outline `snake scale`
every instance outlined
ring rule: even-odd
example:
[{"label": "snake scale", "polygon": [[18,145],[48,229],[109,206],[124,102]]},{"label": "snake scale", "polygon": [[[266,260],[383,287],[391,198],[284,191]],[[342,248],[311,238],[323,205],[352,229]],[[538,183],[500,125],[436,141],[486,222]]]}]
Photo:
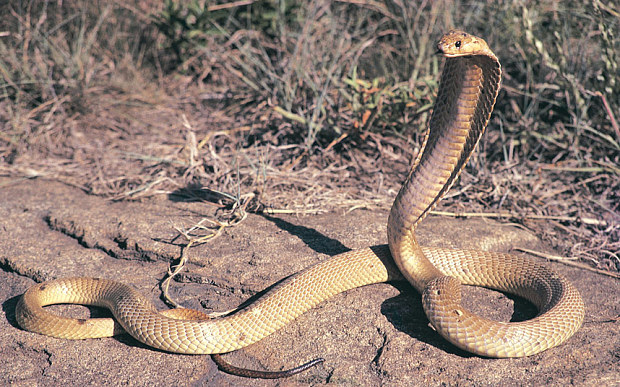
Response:
[{"label": "snake scale", "polygon": [[[348,252],[329,258],[282,281],[255,302],[225,317],[209,320],[197,320],[192,311],[183,309],[159,313],[150,301],[132,287],[115,281],[92,278],[73,278],[59,279],[32,286],[20,299],[16,308],[17,321],[23,329],[60,338],[75,339],[106,337],[124,331],[145,344],[166,351],[190,354],[213,354],[234,351],[256,342],[287,324],[306,311],[334,295],[360,286],[405,278],[421,293],[425,312],[436,331],[456,346],[478,355],[493,357],[518,357],[532,355],[563,343],[580,328],[584,317],[584,304],[578,291],[564,278],[538,263],[525,258],[501,253],[421,247],[414,236],[416,227],[445,194],[459,175],[487,126],[501,84],[501,65],[484,40],[460,31],[449,31],[437,44],[438,51],[445,59],[438,95],[423,148],[415,162],[392,207],[387,228],[388,244]],[[512,323],[491,321],[472,314],[460,305],[460,284],[483,286],[522,296],[537,306],[539,314],[531,320]],[[69,319],[47,312],[42,306],[59,303],[73,303],[105,307],[111,310],[115,319]]]}]

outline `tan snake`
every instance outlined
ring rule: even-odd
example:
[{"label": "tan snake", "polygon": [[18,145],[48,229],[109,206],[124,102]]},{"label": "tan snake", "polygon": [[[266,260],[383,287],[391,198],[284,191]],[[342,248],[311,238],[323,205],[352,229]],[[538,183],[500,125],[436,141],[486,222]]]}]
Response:
[{"label": "tan snake", "polygon": [[[435,329],[456,346],[479,355],[494,357],[516,357],[532,355],[564,342],[580,328],[584,317],[584,304],[578,292],[565,278],[529,259],[501,253],[422,247],[417,243],[414,232],[417,225],[439,201],[456,179],[472,153],[487,125],[500,87],[501,65],[484,40],[460,31],[451,31],[438,42],[438,51],[446,58],[437,99],[423,147],[391,209],[387,230],[389,244],[347,252],[318,263],[281,282],[254,303],[225,317],[197,322],[189,310],[158,312],[146,298],[128,285],[109,280],[90,278],[71,278],[55,280],[32,286],[19,301],[16,310],[17,321],[23,329],[56,337],[72,339],[107,337],[124,330],[143,343],[165,351],[192,354],[210,354],[234,351],[256,342],[287,324],[304,312],[332,296],[350,289],[370,284],[405,278],[422,294],[424,310]],[[483,286],[525,297],[539,308],[539,314],[531,320],[513,323],[491,321],[472,314],[460,305],[460,284]],[[58,303],[73,303],[100,306],[110,309],[115,319],[70,319],[51,314],[43,306]],[[190,313],[183,321],[183,313]]]}]

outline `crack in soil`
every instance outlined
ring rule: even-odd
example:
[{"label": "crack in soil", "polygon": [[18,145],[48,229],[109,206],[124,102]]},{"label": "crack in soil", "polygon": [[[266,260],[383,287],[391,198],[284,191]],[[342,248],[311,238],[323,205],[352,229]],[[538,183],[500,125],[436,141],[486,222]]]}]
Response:
[{"label": "crack in soil", "polygon": [[95,236],[89,236],[87,231],[74,221],[61,219],[47,215],[43,219],[50,229],[53,231],[59,232],[77,241],[84,248],[100,250],[112,258],[126,260],[135,260],[145,262],[169,261],[169,259],[154,252],[145,250],[139,247],[137,242],[130,243],[128,238],[118,234],[108,239],[116,248],[110,246],[106,246],[106,242],[102,242]]},{"label": "crack in soil", "polygon": [[377,347],[376,353],[371,362],[372,365],[376,372],[378,376],[387,376],[387,372],[382,370],[382,368],[379,362],[388,343],[387,333],[383,331],[379,326],[376,332],[382,337],[382,341],[378,348]]},{"label": "crack in soil", "polygon": [[43,272],[33,269],[29,268],[23,269],[16,265],[16,263],[7,257],[2,257],[0,260],[0,269],[8,273],[13,273],[18,275],[22,277],[28,278],[38,283],[45,282],[46,278]]}]

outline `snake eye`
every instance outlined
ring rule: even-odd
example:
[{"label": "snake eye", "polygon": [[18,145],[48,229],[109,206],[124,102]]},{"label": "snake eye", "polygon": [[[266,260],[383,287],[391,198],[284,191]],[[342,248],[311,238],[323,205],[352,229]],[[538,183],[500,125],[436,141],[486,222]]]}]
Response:
[{"label": "snake eye", "polygon": [[460,40],[456,42],[455,45],[456,48],[460,48],[461,46],[461,42]]}]

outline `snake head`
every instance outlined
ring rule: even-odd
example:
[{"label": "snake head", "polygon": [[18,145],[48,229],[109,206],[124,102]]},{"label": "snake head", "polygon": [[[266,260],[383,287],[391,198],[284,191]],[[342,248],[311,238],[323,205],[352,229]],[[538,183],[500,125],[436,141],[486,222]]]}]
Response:
[{"label": "snake head", "polygon": [[492,53],[486,42],[482,39],[467,33],[459,30],[451,30],[441,38],[437,45],[437,54],[443,55],[445,57],[454,57],[478,55],[488,55]]}]

